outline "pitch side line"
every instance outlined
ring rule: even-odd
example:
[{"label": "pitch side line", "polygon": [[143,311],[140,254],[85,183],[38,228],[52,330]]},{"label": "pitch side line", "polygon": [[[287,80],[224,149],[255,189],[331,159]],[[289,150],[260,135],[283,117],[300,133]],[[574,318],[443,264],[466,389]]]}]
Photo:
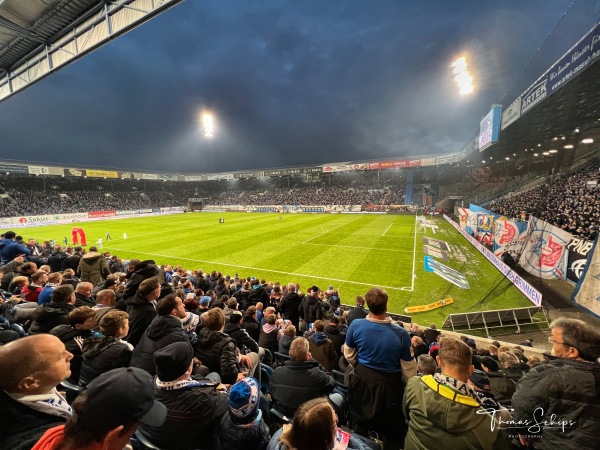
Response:
[{"label": "pitch side line", "polygon": [[260,271],[287,275],[333,281],[358,285],[374,287],[380,287],[385,289],[398,290],[407,290],[407,287],[401,287],[383,286],[375,283],[366,283],[340,279],[324,277],[313,275],[304,274],[267,269],[219,262],[169,255],[145,252],[138,251],[114,247],[109,247],[105,246],[104,249],[114,250],[137,254],[161,257],[173,259],[186,260],[194,262],[213,264],[244,269]]},{"label": "pitch side line", "polygon": [[310,243],[303,243],[301,244],[312,245],[318,245],[332,247],[348,248],[355,249],[377,250],[385,251],[400,252],[412,252],[409,250],[392,249],[382,248],[376,248],[357,246],[351,246],[332,244]]},{"label": "pitch side line", "polygon": [[417,216],[415,213],[414,241],[413,256],[413,260],[411,276],[411,287],[410,291],[412,292],[414,289],[414,284],[416,275],[415,271],[416,257],[417,233]]},{"label": "pitch side line", "polygon": [[304,244],[305,244],[312,240],[313,240],[336,229],[358,220],[358,218],[357,218],[333,228],[329,230],[315,236],[301,243]]},{"label": "pitch side line", "polygon": [[385,236],[385,235],[389,229],[393,224],[392,222],[386,229],[382,235],[381,235],[382,237]]}]

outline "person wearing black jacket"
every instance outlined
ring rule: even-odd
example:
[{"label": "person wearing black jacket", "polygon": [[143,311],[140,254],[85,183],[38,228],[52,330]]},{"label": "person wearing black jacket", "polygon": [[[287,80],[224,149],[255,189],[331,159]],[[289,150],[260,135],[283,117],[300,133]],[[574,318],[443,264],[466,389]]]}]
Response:
[{"label": "person wearing black jacket", "polygon": [[264,287],[257,279],[252,281],[252,287],[248,295],[250,304],[255,306],[259,302],[264,303],[262,304],[268,305],[270,301],[270,296]]},{"label": "person wearing black jacket", "polygon": [[295,326],[297,331],[299,328],[299,319],[300,321],[299,307],[302,301],[302,297],[296,292],[295,284],[289,283],[287,287],[287,294],[283,298],[278,307],[279,311],[283,316],[284,319],[288,320]]},{"label": "person wearing black jacket", "polygon": [[82,247],[80,246],[75,246],[74,249],[74,253],[66,258],[65,263],[64,269],[69,268],[76,272],[79,266],[80,260],[82,256]]},{"label": "person wearing black jacket", "polygon": [[129,315],[129,332],[127,341],[135,347],[138,343],[146,330],[156,315],[155,307],[153,302],[159,298],[161,291],[159,281],[155,278],[150,278],[141,283],[137,292],[134,297],[130,298],[126,301],[127,307],[127,312]]},{"label": "person wearing black jacket", "polygon": [[365,309],[364,304],[365,306],[365,301],[364,297],[360,295],[356,297],[356,305],[348,314],[347,321],[348,319],[348,325],[350,325],[354,319],[362,319],[367,317],[369,312]]},{"label": "person wearing black jacket", "polygon": [[[135,266],[128,279],[123,296],[125,300],[132,298],[136,293],[144,280],[159,276],[160,270],[153,260],[147,260],[141,262]],[[131,264],[133,260],[129,262]]]},{"label": "person wearing black jacket", "polygon": [[236,311],[231,314],[229,323],[225,325],[223,332],[235,340],[237,348],[239,349],[242,354],[249,352],[259,353],[259,347],[256,341],[250,336],[246,330],[240,327],[240,323],[242,319],[242,315],[240,311]]},{"label": "person wearing black jacket", "polygon": [[59,272],[64,270],[66,262],[68,256],[62,249],[62,245],[55,245],[54,250],[48,258],[48,265],[50,266],[51,272]]},{"label": "person wearing black jacket", "polygon": [[153,320],[134,349],[131,361],[131,366],[141,368],[154,376],[156,372],[153,356],[155,352],[175,342],[190,342],[189,335],[182,329],[182,321],[186,316],[186,310],[180,298],[175,294],[171,294],[157,302],[156,310],[158,315]]},{"label": "person wearing black jacket", "polygon": [[260,325],[257,320],[257,310],[255,306],[248,307],[244,316],[242,320],[241,328],[245,329],[251,338],[257,342],[258,342],[260,335]]},{"label": "person wearing black jacket", "polygon": [[74,303],[75,301],[75,294],[72,286],[68,285],[62,285],[55,288],[52,293],[50,302],[37,307],[33,315],[33,321],[28,331],[28,334],[47,333],[55,327],[64,324],[68,324],[68,314],[75,309]]},{"label": "person wearing black jacket", "polygon": [[339,327],[339,319],[337,316],[333,316],[329,321],[329,325],[324,328],[324,334],[331,340],[334,349],[337,355],[338,359],[343,355],[342,350],[342,346],[344,343],[346,338],[346,334],[342,332]]},{"label": "person wearing black jacket", "polygon": [[318,298],[319,288],[316,286],[314,286],[309,289],[309,294],[304,297],[298,308],[300,318],[304,320],[307,325],[313,323],[317,320],[323,320],[323,308],[320,299]]}]

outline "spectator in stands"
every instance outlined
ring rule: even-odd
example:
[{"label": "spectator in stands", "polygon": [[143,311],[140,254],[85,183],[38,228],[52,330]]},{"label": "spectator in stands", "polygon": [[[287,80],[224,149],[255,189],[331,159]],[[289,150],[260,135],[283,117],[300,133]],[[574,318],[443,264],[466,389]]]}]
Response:
[{"label": "spectator in stands", "polygon": [[21,293],[24,301],[38,303],[39,296],[48,280],[48,274],[42,271],[38,271],[31,275],[31,283],[30,283],[22,288]]},{"label": "spectator in stands", "polygon": [[597,361],[600,356],[600,332],[581,320],[564,318],[553,321],[550,326],[551,334],[549,340],[552,345],[551,353],[554,358],[545,364],[541,364],[531,369],[517,384],[517,389],[512,399],[513,415],[514,420],[531,420],[535,413],[539,424],[543,419],[566,424],[565,426],[542,426],[534,431],[518,430],[521,435],[539,435],[539,439],[529,439],[535,446],[541,448],[586,448],[596,439],[600,423],[599,383],[600,377],[600,366]]},{"label": "spectator in stands", "polygon": [[232,297],[232,299],[227,300],[226,306],[223,310],[225,317],[226,323],[229,323],[229,320],[232,313],[238,309],[238,304],[236,299]]},{"label": "spectator in stands", "polygon": [[78,283],[75,289],[75,293],[76,297],[75,305],[76,307],[83,306],[95,307],[96,303],[92,297],[93,283],[81,281],[83,282]]},{"label": "spectator in stands", "polygon": [[269,429],[262,417],[262,412],[259,407],[260,387],[254,378],[247,377],[233,385],[228,395],[229,412],[224,414],[218,427],[215,436],[213,448],[224,450],[234,450],[243,449],[266,450],[270,439]]},{"label": "spectator in stands", "polygon": [[138,261],[134,259],[129,262],[128,269],[128,281],[123,296],[126,301],[136,295],[138,289],[143,281],[152,278],[158,278],[160,274],[160,270],[153,260]]},{"label": "spectator in stands", "polygon": [[41,305],[50,302],[52,293],[56,287],[60,286],[62,282],[62,274],[57,272],[48,275],[48,282],[44,286],[38,297],[38,304]]},{"label": "spectator in stands", "polygon": [[439,447],[441,442],[447,448],[471,448],[486,449],[497,448],[500,442],[507,442],[507,437],[500,433],[499,420],[488,413],[483,412],[477,394],[468,383],[469,377],[474,370],[471,363],[472,351],[465,343],[457,339],[446,337],[441,340],[437,361],[442,373],[408,379],[404,401],[404,413],[409,421],[408,431],[404,445],[404,449],[431,448]]},{"label": "spectator in stands", "polygon": [[240,324],[242,319],[242,313],[239,311],[233,311],[228,322],[225,326],[223,332],[235,340],[238,349],[243,355],[251,351],[260,355],[259,344],[251,338],[245,329],[241,328]]},{"label": "spectator in stands", "polygon": [[116,295],[114,291],[110,289],[105,289],[97,292],[96,299],[97,303],[94,307],[96,314],[96,322],[98,325],[102,317],[109,311],[117,308],[116,303]]},{"label": "spectator in stands", "polygon": [[70,361],[72,356],[57,337],[46,334],[24,337],[0,347],[0,411],[2,411],[2,425],[0,429],[0,448],[15,450],[29,450],[47,429],[65,422],[72,414],[71,408],[64,397],[57,391],[56,386],[70,376]]},{"label": "spectator in stands", "polygon": [[296,327],[293,325],[288,325],[285,329],[284,333],[278,343],[278,349],[279,353],[281,353],[285,355],[289,355],[289,351],[291,344],[296,337]]},{"label": "spectator in stands", "polygon": [[161,288],[159,282],[156,278],[150,278],[143,281],[140,285],[138,290],[134,296],[126,301],[127,307],[127,312],[129,315],[129,334],[126,340],[135,347],[150,324],[156,315],[156,311],[154,303],[160,296]]},{"label": "spectator in stands", "polygon": [[438,338],[441,333],[437,330],[437,327],[435,323],[431,323],[429,327],[425,329],[423,333],[424,337],[425,342],[426,341],[428,345],[430,345],[434,342],[437,342]]},{"label": "spectator in stands", "polygon": [[267,349],[272,353],[277,352],[278,350],[278,333],[280,329],[280,324],[278,323],[277,316],[273,313],[275,308],[269,307],[267,308],[266,323],[261,327],[260,332],[259,339],[258,343],[260,347]]},{"label": "spectator in stands", "polygon": [[28,331],[30,334],[47,333],[56,326],[63,324],[68,324],[68,314],[75,309],[75,294],[73,288],[68,285],[63,285],[55,288],[51,296],[50,302],[37,307],[33,315],[33,321]]},{"label": "spectator in stands", "polygon": [[65,263],[65,269],[69,268],[76,272],[77,272],[82,254],[82,250],[83,250],[81,246],[76,246],[75,245],[73,254],[67,257]]},{"label": "spectator in stands", "polygon": [[36,445],[33,450],[81,450],[119,450],[129,447],[129,441],[139,424],[160,426],[166,418],[166,408],[154,400],[153,381],[149,375],[140,370],[131,368],[118,368],[103,374],[96,378],[75,400],[72,407],[74,413],[67,423],[48,430]]},{"label": "spectator in stands", "polygon": [[340,321],[339,317],[334,315],[329,321],[329,324],[325,327],[324,332],[328,339],[330,339],[332,343],[338,359],[342,356],[342,346],[345,342],[346,334],[340,330],[339,325]]},{"label": "spectator in stands", "polygon": [[309,342],[304,338],[298,337],[291,343],[289,354],[291,360],[274,370],[270,382],[271,391],[274,407],[280,412],[288,417],[293,417],[297,409],[306,401],[331,394],[335,386],[335,380],[313,359],[309,349]]},{"label": "spectator in stands", "polygon": [[13,231],[8,231],[4,233],[4,238],[0,240],[0,248],[1,264],[3,265],[7,264],[13,260],[17,257],[21,255],[25,255],[27,256],[31,255],[31,250],[26,247],[26,246],[18,244],[16,241],[16,233]]},{"label": "spectator in stands", "polygon": [[106,259],[102,254],[98,253],[97,247],[91,246],[86,254],[81,257],[77,271],[77,274],[80,280],[90,282],[93,286],[101,284],[110,274],[110,270]]},{"label": "spectator in stands", "polygon": [[73,356],[71,360],[71,374],[68,381],[74,384],[78,384],[82,360],[81,343],[83,339],[87,339],[91,337],[92,331],[96,324],[96,313],[92,308],[85,306],[73,309],[68,315],[68,324],[59,325],[50,330],[49,334],[53,335],[59,338],[66,348]]},{"label": "spectator in stands", "polygon": [[302,320],[308,325],[315,322],[317,320],[323,320],[323,310],[322,303],[318,296],[319,292],[319,288],[317,286],[313,286],[309,289],[309,293],[303,299],[298,309],[300,318]]},{"label": "spectator in stands", "polygon": [[251,283],[251,289],[249,293],[249,300],[252,305],[257,305],[259,302],[265,305],[268,305],[270,301],[270,296],[264,286],[265,283],[261,283],[258,279],[254,279]]},{"label": "spectator in stands", "polygon": [[68,256],[63,250],[61,244],[56,244],[53,251],[48,258],[48,264],[51,268],[51,272],[60,272],[65,269],[66,260]]},{"label": "spectator in stands", "polygon": [[499,356],[498,354],[500,364],[503,372],[506,377],[513,380],[513,381],[518,382],[522,377],[530,369],[527,365],[527,369],[523,369],[517,356],[511,352],[500,351]]},{"label": "spectator in stands", "polygon": [[249,306],[246,310],[244,317],[243,316],[241,327],[246,330],[251,338],[257,342],[259,341],[260,335],[260,326],[257,319],[257,310],[256,306]]},{"label": "spectator in stands", "polygon": [[198,449],[209,449],[212,436],[223,415],[228,409],[227,394],[216,390],[216,385],[198,382],[191,379],[193,364],[194,350],[189,342],[174,342],[157,351],[154,355],[155,369],[157,376],[155,384],[155,399],[165,405],[168,411],[166,420],[160,427],[141,425],[140,430],[153,444],[163,449],[191,450]]},{"label": "spectator in stands", "polygon": [[413,336],[411,339],[411,345],[413,349],[415,359],[416,358],[417,358],[421,355],[425,355],[429,353],[429,349],[427,345],[426,345],[421,337],[417,335],[418,336]]},{"label": "spectator in stands", "polygon": [[116,368],[129,366],[132,354],[132,347],[127,343],[121,340],[128,334],[128,317],[127,313],[117,310],[112,310],[105,314],[100,323],[100,330],[103,336],[89,338],[83,341],[82,348],[82,352],[83,360],[81,368],[79,383],[81,386],[85,386],[93,380],[103,373]]},{"label": "spectator in stands", "polygon": [[218,374],[222,383],[231,384],[239,381],[247,375],[260,377],[259,356],[255,353],[241,355],[237,349],[235,340],[223,333],[225,322],[223,311],[218,308],[214,308],[202,314],[201,319],[203,327],[199,332],[197,341],[194,345],[195,356],[208,368],[210,372]]},{"label": "spectator in stands", "polygon": [[351,325],[352,321],[356,319],[360,319],[365,318],[368,316],[369,311],[365,310],[364,306],[365,302],[364,297],[360,295],[356,297],[356,306],[349,312],[348,317],[348,325]]},{"label": "spectator in stands", "polygon": [[410,337],[407,331],[394,323],[386,316],[388,299],[387,291],[374,287],[367,292],[366,301],[370,312],[366,319],[353,321],[349,327],[344,348],[344,356],[354,367],[354,373],[350,380],[348,399],[351,414],[355,417],[359,431],[362,435],[370,429],[382,436],[386,448],[400,448],[404,439],[405,431],[402,409],[402,399],[404,392],[403,378],[408,379],[416,375],[416,363],[412,355]]},{"label": "spectator in stands", "polygon": [[516,389],[516,383],[511,379],[506,377],[504,373],[500,369],[498,362],[492,358],[486,356],[481,359],[481,363],[482,371],[486,373],[490,381],[490,385],[495,398],[501,405],[510,406],[512,397]]},{"label": "spectator in stands", "polygon": [[297,331],[299,328],[299,308],[302,298],[296,291],[295,285],[292,283],[287,284],[287,292],[280,303],[278,308],[280,312],[285,320],[289,320]]},{"label": "spectator in stands", "polygon": [[419,375],[434,375],[437,371],[437,366],[434,358],[427,354],[422,354],[416,357],[417,365],[417,371]]},{"label": "spectator in stands", "polygon": [[145,331],[135,348],[131,360],[131,366],[140,368],[146,371],[152,375],[155,375],[155,367],[153,356],[155,352],[175,342],[190,342],[188,334],[182,329],[182,321],[186,316],[186,311],[180,298],[175,294],[170,294],[158,302],[156,309],[158,315],[154,318],[150,325]]},{"label": "spectator in stands", "polygon": [[325,325],[322,320],[316,320],[313,327],[313,333],[308,338],[310,352],[314,360],[318,362],[329,372],[337,368],[338,358],[331,340],[324,334]]}]

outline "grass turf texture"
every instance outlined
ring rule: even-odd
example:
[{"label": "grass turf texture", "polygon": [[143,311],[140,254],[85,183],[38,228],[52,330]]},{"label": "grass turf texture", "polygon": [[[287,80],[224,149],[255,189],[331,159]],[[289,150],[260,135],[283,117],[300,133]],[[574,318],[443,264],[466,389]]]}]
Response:
[{"label": "grass turf texture", "polygon": [[[159,264],[180,264],[189,270],[219,271],[232,275],[239,273],[240,277],[253,276],[283,283],[299,282],[303,291],[314,284],[325,290],[331,285],[338,289],[343,303],[353,305],[356,295],[363,295],[373,286],[385,287],[390,297],[389,311],[403,314],[406,306],[424,305],[449,297],[453,298],[454,304],[432,311],[412,314],[413,322],[426,325],[435,321],[440,327],[448,314],[462,312],[532,306],[530,302],[475,249],[442,218],[433,219],[439,227],[437,234],[416,224],[415,215],[357,215],[287,214],[279,221],[279,214],[265,213],[190,213],[144,218],[112,220],[27,228],[16,230],[26,238],[35,238],[39,241],[52,239],[61,244],[64,236],[71,238],[71,230],[75,225],[85,230],[89,247],[102,237],[105,251],[125,259],[153,259]],[[451,260],[440,262],[465,274],[472,289],[462,290],[433,273],[424,272],[422,236],[446,241],[451,247]],[[107,229],[114,240],[104,240]],[[413,257],[416,276],[412,284]],[[218,217],[225,217],[225,224],[218,224]],[[121,239],[125,231],[127,239]]]}]

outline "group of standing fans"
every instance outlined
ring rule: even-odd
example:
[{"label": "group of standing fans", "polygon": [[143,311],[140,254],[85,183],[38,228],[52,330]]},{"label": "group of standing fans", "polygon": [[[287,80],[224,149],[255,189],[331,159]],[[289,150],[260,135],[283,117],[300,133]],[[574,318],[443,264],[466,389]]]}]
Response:
[{"label": "group of standing fans", "polygon": [[[91,246],[86,253],[76,248],[69,255],[59,244],[47,252],[30,249],[9,230],[0,241],[3,299],[0,304],[0,409],[3,413],[0,430],[0,448],[48,450],[67,449],[121,449],[130,444],[142,449],[145,442],[162,449],[256,449],[283,450],[481,448],[583,448],[595,439],[600,425],[600,333],[581,321],[563,318],[551,324],[552,351],[545,361],[526,360],[522,348],[494,345],[479,349],[473,339],[443,336],[433,324],[427,328],[394,322],[387,314],[388,293],[377,287],[356,298],[352,309],[341,306],[340,292],[330,285],[325,291],[313,285],[305,291],[298,284],[271,282],[251,277],[228,276],[134,259],[125,264]],[[27,262],[19,245],[30,250]]]}]

